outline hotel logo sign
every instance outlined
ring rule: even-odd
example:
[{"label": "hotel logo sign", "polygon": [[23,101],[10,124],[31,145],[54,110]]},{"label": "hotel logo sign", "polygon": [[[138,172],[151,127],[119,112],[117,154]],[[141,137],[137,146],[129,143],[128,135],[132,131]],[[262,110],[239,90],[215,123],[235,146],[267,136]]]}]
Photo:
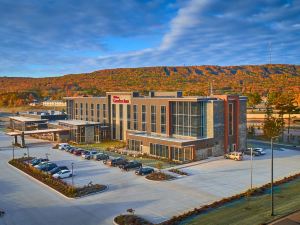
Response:
[{"label": "hotel logo sign", "polygon": [[116,104],[130,104],[130,96],[112,96],[112,102]]}]

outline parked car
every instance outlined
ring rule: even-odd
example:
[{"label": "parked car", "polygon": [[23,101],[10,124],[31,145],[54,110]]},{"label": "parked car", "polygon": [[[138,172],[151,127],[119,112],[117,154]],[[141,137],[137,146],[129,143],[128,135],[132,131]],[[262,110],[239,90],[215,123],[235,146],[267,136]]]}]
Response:
[{"label": "parked car", "polygon": [[31,166],[35,166],[41,163],[42,162],[46,162],[50,160],[43,158],[36,158],[32,160],[31,160],[30,164]]},{"label": "parked car", "polygon": [[54,168],[48,172],[48,173],[52,175],[57,173],[62,170],[69,170],[68,167],[64,166],[58,166]]},{"label": "parked car", "polygon": [[33,167],[36,167],[34,168],[41,170],[41,171],[45,171],[45,172],[49,171],[54,168],[58,166],[54,163],[50,162],[43,162],[39,164]]},{"label": "parked car", "polygon": [[60,143],[58,149],[61,150],[66,150],[66,148],[70,146],[68,143]]},{"label": "parked car", "polygon": [[151,168],[144,167],[140,168],[137,170],[135,172],[136,175],[143,175],[141,176],[146,175],[152,173],[154,173],[154,169],[152,168]]},{"label": "parked car", "polygon": [[224,158],[228,159],[232,159],[238,161],[244,160],[243,159],[243,153],[241,152],[230,152],[224,155]]},{"label": "parked car", "polygon": [[97,151],[87,151],[83,153],[82,152],[82,157],[85,159],[89,159],[94,158],[92,157],[98,153]]},{"label": "parked car", "polygon": [[[265,155],[267,153],[261,148],[252,148],[252,155],[255,156]],[[248,149],[244,151],[244,154],[249,155],[251,155],[251,148],[246,148]]]},{"label": "parked car", "polygon": [[104,153],[97,153],[99,154],[95,154],[93,157],[93,159],[98,161],[103,160],[108,160],[109,159],[109,155],[108,155]]},{"label": "parked car", "polygon": [[72,177],[72,172],[69,170],[62,170],[57,173],[52,175],[54,178],[62,179],[65,178]]},{"label": "parked car", "polygon": [[126,163],[119,166],[120,169],[128,171],[130,169],[134,169],[143,167],[142,166],[142,164],[140,162],[136,161],[130,161]]},{"label": "parked car", "polygon": [[83,152],[85,151],[82,149],[77,149],[73,151],[73,154],[77,156],[80,156],[82,153]]},{"label": "parked car", "polygon": [[71,146],[69,148],[68,147],[66,151],[70,153],[72,153],[77,149],[75,147]]},{"label": "parked car", "polygon": [[103,163],[110,166],[117,166],[125,164],[127,161],[126,159],[119,157],[117,158],[105,160],[104,159]]},{"label": "parked car", "polygon": [[262,149],[264,148],[254,148],[253,151],[255,151],[259,153],[261,154],[259,155],[264,155],[267,153]]},{"label": "parked car", "polygon": [[[244,151],[244,154],[247,155],[251,155],[251,148],[246,148],[248,149]],[[255,152],[252,148],[252,155],[254,156],[258,156],[261,154],[259,153],[256,151]]]}]

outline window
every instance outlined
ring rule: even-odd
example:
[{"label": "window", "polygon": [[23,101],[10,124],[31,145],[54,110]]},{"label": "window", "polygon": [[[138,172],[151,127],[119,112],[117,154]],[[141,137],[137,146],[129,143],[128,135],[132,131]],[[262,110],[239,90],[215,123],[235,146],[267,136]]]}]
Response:
[{"label": "window", "polygon": [[127,129],[129,129],[130,131],[131,127],[131,105],[127,105]]},{"label": "window", "polygon": [[116,118],[116,105],[114,104],[112,104],[112,118]]},{"label": "window", "polygon": [[168,146],[157,144],[150,143],[150,155],[156,156],[164,158],[168,158],[169,156],[169,151]]},{"label": "window", "polygon": [[134,105],[133,108],[133,123],[134,127],[133,128],[134,130],[138,130],[138,117],[137,119],[138,114],[137,109],[137,105]]},{"label": "window", "polygon": [[129,138],[128,143],[128,149],[132,151],[141,151],[141,148],[142,142],[137,140],[130,140]]},{"label": "window", "polygon": [[124,139],[123,138],[123,106],[121,103],[119,106],[119,111],[120,125],[120,140]]},{"label": "window", "polygon": [[142,131],[146,131],[146,105],[142,105]]},{"label": "window", "polygon": [[88,104],[87,102],[85,107],[86,109],[85,116],[86,114],[85,120],[88,121]]},{"label": "window", "polygon": [[103,108],[102,106],[103,112],[103,123],[106,124],[106,104],[103,104]]},{"label": "window", "polygon": [[78,103],[75,103],[75,119],[78,119]]},{"label": "window", "polygon": [[165,134],[166,132],[166,106],[161,106],[161,133]]},{"label": "window", "polygon": [[[94,104],[92,102],[91,107],[91,117],[95,116],[94,115]],[[93,118],[92,117],[92,119],[93,119]]]},{"label": "window", "polygon": [[233,134],[234,129],[233,124],[233,114],[234,112],[233,103],[229,103],[229,135],[232,136]]},{"label": "window", "polygon": [[172,120],[171,129],[172,134],[184,136],[199,137],[206,137],[206,102],[171,102],[171,113],[172,111],[171,120]]},{"label": "window", "polygon": [[190,147],[180,148],[176,147],[172,147],[170,148],[171,152],[171,159],[175,161],[188,161],[192,160],[192,148]]},{"label": "window", "polygon": [[83,103],[80,103],[80,120],[84,119],[82,118],[83,116]]},{"label": "window", "polygon": [[97,104],[97,122],[100,122],[100,104]]},{"label": "window", "polygon": [[151,132],[156,132],[156,106],[151,105]]}]

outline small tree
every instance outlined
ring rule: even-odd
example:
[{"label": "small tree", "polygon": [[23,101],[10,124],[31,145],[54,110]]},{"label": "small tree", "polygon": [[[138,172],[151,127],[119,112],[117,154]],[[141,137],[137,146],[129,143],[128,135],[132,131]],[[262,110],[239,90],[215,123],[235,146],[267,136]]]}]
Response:
[{"label": "small tree", "polygon": [[266,117],[264,121],[263,128],[264,135],[269,138],[271,138],[279,135],[282,129],[283,123],[282,125],[283,121],[281,118],[277,118],[273,117],[272,112],[273,112],[271,106],[270,108],[268,104],[267,106]]},{"label": "small tree", "polygon": [[157,162],[156,166],[159,171],[160,173],[163,166],[161,162]]},{"label": "small tree", "polygon": [[130,208],[126,210],[127,212],[133,215],[134,215],[135,210],[131,208]]},{"label": "small tree", "polygon": [[258,94],[260,93],[254,92],[256,93],[251,93],[247,94],[248,100],[247,102],[248,106],[252,108],[252,112],[253,110],[254,109],[256,105],[260,104],[262,100],[260,95]]}]

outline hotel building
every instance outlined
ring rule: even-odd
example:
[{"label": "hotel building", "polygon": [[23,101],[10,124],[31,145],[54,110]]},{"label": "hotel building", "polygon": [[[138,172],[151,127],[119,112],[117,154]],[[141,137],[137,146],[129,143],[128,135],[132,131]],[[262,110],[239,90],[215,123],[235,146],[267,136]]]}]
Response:
[{"label": "hotel building", "polygon": [[[155,92],[151,91],[148,96],[142,96],[137,92],[107,92],[105,97],[66,97],[68,119],[95,122],[99,123],[102,126],[97,126],[98,139],[89,138],[95,142],[101,142],[101,138],[126,141],[128,150],[135,151],[145,154],[177,161],[188,161],[197,160],[209,157],[222,155],[228,151],[243,150],[246,148],[246,106],[247,98],[242,96],[234,95],[192,96],[183,96],[181,92]],[[84,128],[79,132],[85,136],[90,135],[95,136],[90,128],[89,134],[85,134]],[[102,136],[101,132],[105,132]]]}]

